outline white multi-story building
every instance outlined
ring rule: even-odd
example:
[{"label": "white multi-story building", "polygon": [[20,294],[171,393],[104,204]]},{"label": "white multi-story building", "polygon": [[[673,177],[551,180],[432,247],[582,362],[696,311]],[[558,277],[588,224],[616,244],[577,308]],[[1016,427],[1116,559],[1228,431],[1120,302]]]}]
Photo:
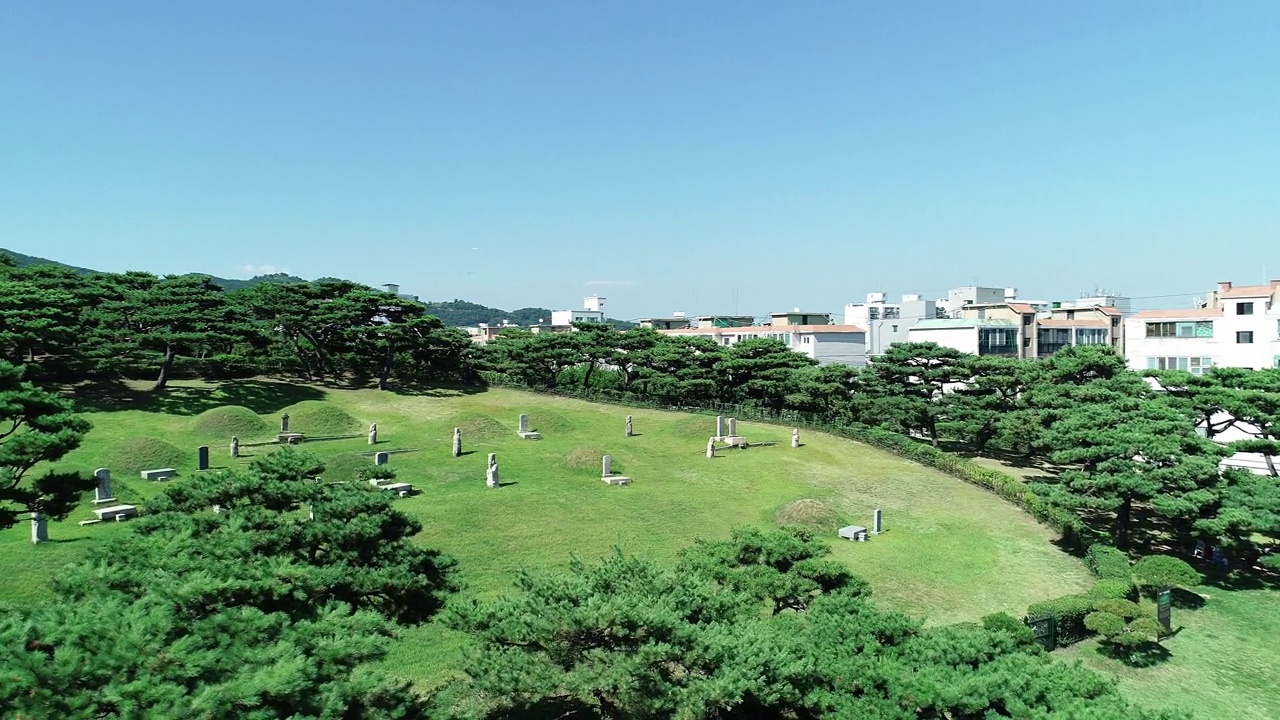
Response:
[{"label": "white multi-story building", "polygon": [[1126,363],[1133,369],[1179,369],[1198,374],[1213,366],[1260,369],[1280,367],[1280,280],[1273,280],[1269,284],[1237,287],[1230,282],[1221,282],[1202,307],[1185,309],[1151,310],[1136,313],[1125,321]]},{"label": "white multi-story building", "polygon": [[709,337],[721,346],[730,346],[745,340],[763,338],[778,340],[793,350],[815,359],[822,364],[837,363],[858,367],[866,365],[866,331],[861,327],[849,325],[817,324],[778,324],[775,316],[775,325],[726,326],[720,327],[709,326],[658,330],[661,334],[676,336],[694,336]]},{"label": "white multi-story building", "polygon": [[584,298],[584,310],[552,310],[551,327],[558,330],[567,329],[574,323],[581,322],[605,322],[604,301],[607,299],[595,295]]},{"label": "white multi-story building", "polygon": [[895,343],[908,342],[908,330],[920,321],[934,319],[937,315],[937,302],[930,300],[925,300],[916,294],[903,295],[900,303],[890,303],[886,301],[886,294],[882,292],[867,293],[865,303],[847,304],[844,309],[844,324],[865,328],[867,337],[867,354],[872,357],[883,354],[887,347]]}]

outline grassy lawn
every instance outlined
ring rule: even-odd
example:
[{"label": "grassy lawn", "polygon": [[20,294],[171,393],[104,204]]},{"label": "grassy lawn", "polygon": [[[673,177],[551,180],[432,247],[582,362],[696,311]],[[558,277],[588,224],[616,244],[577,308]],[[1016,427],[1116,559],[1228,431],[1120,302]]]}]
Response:
[{"label": "grassy lawn", "polygon": [[[419,541],[457,557],[466,592],[487,595],[507,590],[518,567],[563,565],[572,554],[596,558],[616,547],[665,561],[696,537],[724,537],[736,524],[769,524],[778,508],[807,497],[823,502],[847,522],[869,526],[873,508],[883,508],[887,533],[863,544],[836,540],[831,527],[835,556],[872,582],[878,602],[939,622],[970,620],[1000,610],[1019,614],[1033,601],[1085,589],[1092,583],[1082,564],[1052,546],[1052,534],[1016,508],[975,487],[854,442],[806,432],[802,449],[789,448],[790,428],[740,422],[739,429],[751,442],[774,441],[776,446],[733,451],[708,460],[703,453],[715,420],[704,416],[634,410],[502,390],[474,394],[402,395],[372,391],[336,391],[256,381],[223,385],[183,384],[161,400],[142,395],[121,401],[95,401],[94,432],[63,464],[86,471],[114,462],[115,496],[125,502],[145,499],[162,487],[120,467],[141,462],[127,455],[137,448],[178,467],[178,482],[198,481],[195,447],[209,444],[216,468],[229,466],[227,424],[208,411],[224,404],[243,405],[259,416],[257,435],[241,434],[245,444],[275,432],[281,411],[291,412],[293,429],[308,434],[311,422],[328,434],[352,433],[358,437],[306,443],[306,449],[326,458],[334,468],[372,462],[364,435],[369,422],[378,422],[382,450],[396,451],[390,464],[423,492],[397,503],[425,525]],[[51,543],[31,547],[25,526],[0,535],[0,602],[28,604],[47,596],[46,577],[90,545],[127,530],[127,523],[77,527],[76,521],[90,516],[89,503],[65,522],[50,524]],[[434,625],[407,630],[387,662],[387,669],[430,687],[443,681],[457,664],[464,640]],[[632,486],[610,487],[599,481],[600,454],[612,454],[615,471],[635,478]],[[504,488],[484,487],[486,453],[497,452]],[[517,414],[527,412],[544,439],[524,442],[515,433]],[[464,429],[465,456],[450,457],[450,435],[456,425]],[[623,437],[623,420],[628,412],[634,416],[636,437]],[[245,447],[244,454],[270,452],[270,447]]]},{"label": "grassy lawn", "polygon": [[1088,667],[1116,677],[1128,697],[1151,708],[1193,710],[1198,717],[1240,720],[1273,720],[1280,717],[1280,657],[1269,643],[1280,634],[1280,593],[1270,590],[1226,590],[1204,586],[1197,591],[1208,599],[1203,607],[1193,610],[1173,609],[1173,626],[1182,630],[1162,644],[1170,651],[1167,660],[1146,668],[1129,667],[1100,653],[1096,641],[1089,641],[1058,652],[1063,657],[1079,659]]}]

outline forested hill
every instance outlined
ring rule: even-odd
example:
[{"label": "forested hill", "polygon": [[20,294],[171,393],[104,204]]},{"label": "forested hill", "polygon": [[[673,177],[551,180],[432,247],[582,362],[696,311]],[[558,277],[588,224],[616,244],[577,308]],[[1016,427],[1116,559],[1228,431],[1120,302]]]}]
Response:
[{"label": "forested hill", "polygon": [[[457,327],[475,326],[481,323],[497,325],[505,321],[515,325],[526,326],[549,322],[551,318],[551,310],[546,308],[527,307],[509,311],[456,299],[452,301],[428,301],[424,303],[429,314],[438,317],[445,325]],[[243,289],[266,283],[286,284],[308,282],[306,279],[283,273],[256,276],[246,280],[211,277],[214,284],[228,291]],[[37,265],[52,265],[67,268],[79,274],[94,274],[98,271],[0,248],[0,254],[7,254],[13,257],[18,267]],[[610,325],[621,328],[631,327],[632,323],[609,318]]]},{"label": "forested hill", "polygon": [[[211,276],[213,283],[229,291],[255,286],[264,283],[279,283],[308,282],[304,279],[283,273],[256,276],[247,280],[235,279],[228,279]],[[14,258],[18,267],[24,267],[34,265],[51,265],[67,268],[79,274],[95,274],[101,271],[71,265],[53,260],[28,255],[0,247],[0,254],[7,254]]]}]

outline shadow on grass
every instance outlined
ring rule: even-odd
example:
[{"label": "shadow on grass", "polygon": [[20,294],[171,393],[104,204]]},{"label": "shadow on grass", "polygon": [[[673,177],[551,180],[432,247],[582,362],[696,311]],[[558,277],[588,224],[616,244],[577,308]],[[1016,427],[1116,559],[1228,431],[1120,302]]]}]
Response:
[{"label": "shadow on grass", "polygon": [[196,387],[173,386],[161,391],[135,389],[122,381],[94,381],[73,387],[72,394],[80,410],[90,412],[108,412],[124,410],[139,410],[176,415],[196,415],[219,406],[234,405],[243,406],[258,414],[268,414],[305,400],[320,400],[324,398],[324,391],[314,386],[275,381],[253,380],[236,380]]},{"label": "shadow on grass", "polygon": [[1205,598],[1194,592],[1180,588],[1173,588],[1170,593],[1170,598],[1172,607],[1180,609],[1195,610],[1202,608],[1206,602]]},{"label": "shadow on grass", "polygon": [[1172,653],[1161,644],[1154,642],[1145,642],[1134,646],[1125,647],[1102,644],[1098,645],[1098,653],[1103,656],[1117,661],[1129,667],[1138,668],[1149,668],[1166,662],[1172,657]]}]

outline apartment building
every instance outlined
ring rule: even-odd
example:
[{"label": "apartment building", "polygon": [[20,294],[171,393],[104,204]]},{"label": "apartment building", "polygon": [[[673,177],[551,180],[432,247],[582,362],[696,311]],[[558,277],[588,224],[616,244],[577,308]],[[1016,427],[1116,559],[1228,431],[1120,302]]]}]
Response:
[{"label": "apartment building", "polygon": [[937,301],[925,300],[918,294],[903,295],[900,303],[889,303],[885,292],[873,292],[867,294],[865,303],[848,303],[844,309],[844,324],[866,328],[867,342],[867,354],[871,357],[883,354],[887,347],[895,343],[908,342],[908,330],[922,320],[932,320],[938,316]]},{"label": "apartment building", "polygon": [[1127,365],[1134,369],[1177,369],[1199,374],[1214,366],[1260,369],[1280,367],[1280,279],[1265,285],[1235,286],[1230,282],[1220,282],[1201,307],[1137,312],[1125,321]]},{"label": "apartment building", "polygon": [[728,326],[703,326],[699,322],[699,326],[681,329],[657,330],[662,334],[676,336],[690,336],[709,337],[721,346],[730,346],[745,340],[764,338],[780,341],[794,351],[808,356],[823,364],[836,363],[859,367],[866,365],[866,331],[861,327],[849,325],[819,324],[795,324]]},{"label": "apartment building", "polygon": [[1124,329],[1119,309],[1107,306],[1062,307],[1042,309],[1043,305],[1017,302],[968,303],[956,309],[958,317],[920,321],[907,331],[910,342],[932,342],[973,354],[1002,356],[1029,359],[1042,359],[1067,346],[1082,345],[1108,345],[1123,353]]}]

